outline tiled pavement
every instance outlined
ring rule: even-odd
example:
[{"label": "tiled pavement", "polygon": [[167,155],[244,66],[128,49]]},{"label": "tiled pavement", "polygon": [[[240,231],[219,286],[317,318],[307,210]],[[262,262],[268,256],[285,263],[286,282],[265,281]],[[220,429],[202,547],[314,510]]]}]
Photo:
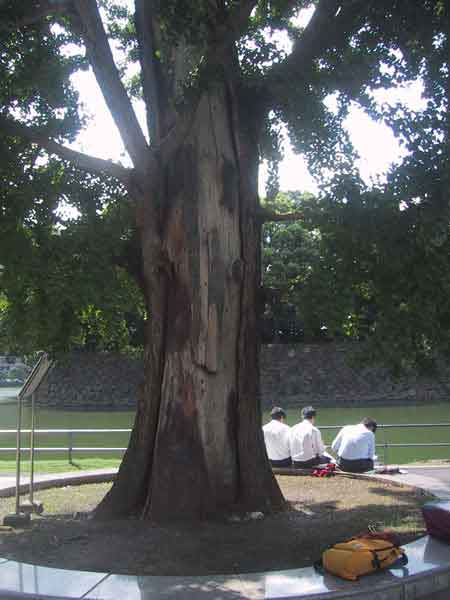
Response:
[{"label": "tiled pavement", "polygon": [[172,600],[225,600],[312,599],[319,600],[368,598],[372,600],[415,600],[450,587],[450,546],[427,537],[406,546],[409,559],[407,567],[392,569],[362,579],[356,583],[344,581],[329,575],[319,575],[311,568],[262,573],[203,577],[159,577],[145,576],[139,577],[112,574],[61,570],[9,561],[0,563],[0,598],[9,600],[21,594],[23,598],[62,598],[98,600],[153,600],[157,599]]},{"label": "tiled pavement", "polygon": [[450,465],[446,466],[437,466],[409,467],[406,465],[404,470],[408,470],[406,474],[384,475],[380,476],[381,478],[407,484],[425,489],[442,499],[450,499]]},{"label": "tiled pavement", "polygon": [[[38,566],[0,559],[0,600],[11,600],[15,598],[32,598],[36,600],[70,598],[93,600],[235,600],[239,599],[258,600],[280,599],[349,600],[366,599],[373,600],[450,600],[450,546],[428,536],[405,546],[409,560],[407,567],[393,568],[362,579],[356,583],[344,581],[329,575],[321,575],[315,572],[312,567],[274,572],[203,577],[173,577],[129,576],[106,573],[71,571]],[[450,498],[450,467],[446,470],[414,469],[406,475],[401,476],[404,483],[425,487],[443,499]],[[14,477],[0,477],[0,489],[14,484]],[[111,477],[111,472],[90,474],[88,480]],[[68,478],[58,475],[60,484],[69,484]],[[39,477],[40,481],[48,484],[49,478]],[[390,476],[398,481],[400,476]]]},{"label": "tiled pavement", "polygon": [[[91,471],[86,471],[62,473],[44,474],[35,476],[34,481],[34,490],[43,489],[51,487],[80,484],[86,481],[90,483],[98,483],[112,480],[117,470],[115,469],[99,469]],[[0,497],[11,495],[11,488],[15,487],[13,494],[15,493],[16,480],[14,476],[8,475],[0,475]],[[29,476],[22,476],[20,489],[22,494],[28,490]]]}]

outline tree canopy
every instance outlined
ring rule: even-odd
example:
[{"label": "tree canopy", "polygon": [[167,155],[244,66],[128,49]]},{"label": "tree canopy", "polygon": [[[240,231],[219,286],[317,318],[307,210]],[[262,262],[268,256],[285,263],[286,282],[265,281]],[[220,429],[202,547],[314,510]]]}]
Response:
[{"label": "tree canopy", "polygon": [[[136,169],[145,143],[127,96],[147,100],[147,123],[151,149],[159,151],[158,105],[170,97],[172,125],[183,120],[203,85],[216,77],[220,67],[213,54],[231,39],[238,57],[240,89],[265,116],[259,136],[260,158],[270,161],[269,195],[276,195],[282,124],[287,128],[295,149],[305,154],[321,185],[320,200],[302,203],[303,223],[271,225],[265,261],[275,262],[265,275],[267,287],[289,291],[310,331],[323,325],[359,335],[369,322],[383,353],[387,347],[414,361],[416,356],[447,348],[449,317],[445,300],[448,284],[448,35],[449,19],[447,3],[438,0],[418,3],[396,1],[358,2],[308,1],[136,2],[135,13],[131,2],[102,2],[100,14],[94,2],[16,2],[1,0],[0,144],[1,210],[0,264],[4,266],[1,287],[9,302],[2,328],[22,351],[37,347],[64,349],[86,340],[95,316],[102,314],[97,330],[142,314],[134,287],[129,248],[136,242],[125,182],[133,170],[71,151],[67,146],[85,124],[71,76],[79,69],[93,68],[118,125]],[[343,124],[350,107],[357,102],[374,118],[391,126],[408,152],[402,164],[391,169],[386,181],[370,188],[360,180],[354,163],[355,153]],[[374,91],[421,80],[427,105],[418,113],[399,103],[393,106],[376,102]],[[106,52],[106,36],[126,59],[108,83],[98,64]],[[306,26],[300,26],[299,14],[314,7],[314,14]],[[146,45],[153,55],[151,69],[142,58]],[[77,209],[77,218],[64,218],[64,206]],[[138,25],[151,20],[153,38]],[[102,42],[90,48],[90,35]],[[268,255],[278,243],[277,258]],[[169,135],[164,142],[170,155]],[[288,261],[284,253],[290,245]]]}]

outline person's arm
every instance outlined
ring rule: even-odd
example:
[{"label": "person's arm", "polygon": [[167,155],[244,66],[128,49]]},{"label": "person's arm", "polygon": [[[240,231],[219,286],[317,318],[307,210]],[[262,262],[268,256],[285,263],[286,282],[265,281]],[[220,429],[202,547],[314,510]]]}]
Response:
[{"label": "person's arm", "polygon": [[286,450],[288,453],[289,457],[291,457],[292,456],[290,440],[291,438],[291,432],[290,428],[285,429],[284,440]]},{"label": "person's arm", "polygon": [[341,444],[342,438],[342,429],[341,429],[338,434],[333,441],[331,445],[332,450],[333,450],[337,455]]},{"label": "person's arm", "polygon": [[293,428],[292,427],[289,433],[289,444],[290,454],[292,458],[294,456],[296,452],[295,443],[295,433]]},{"label": "person's arm", "polygon": [[372,431],[371,434],[369,438],[369,443],[368,454],[369,454],[368,458],[372,460],[374,460],[375,456],[375,436]]},{"label": "person's arm", "polygon": [[325,447],[323,443],[320,431],[316,428],[314,429],[313,430],[313,439],[312,437],[313,445],[313,451],[314,451],[316,455],[320,456],[324,453],[325,449]]}]

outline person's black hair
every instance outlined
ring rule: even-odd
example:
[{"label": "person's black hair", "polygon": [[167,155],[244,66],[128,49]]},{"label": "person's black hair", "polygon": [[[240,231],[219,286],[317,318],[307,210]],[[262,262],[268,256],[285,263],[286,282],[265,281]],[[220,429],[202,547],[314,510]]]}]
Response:
[{"label": "person's black hair", "polygon": [[272,419],[280,420],[282,418],[286,418],[286,414],[284,410],[280,407],[273,407],[270,414]]},{"label": "person's black hair", "polygon": [[375,433],[377,428],[377,422],[373,419],[370,417],[366,417],[361,421],[363,425],[364,425],[369,429],[373,431],[373,433]]},{"label": "person's black hair", "polygon": [[311,419],[311,418],[316,416],[316,410],[311,406],[307,406],[302,409],[301,414],[304,420],[305,419]]}]

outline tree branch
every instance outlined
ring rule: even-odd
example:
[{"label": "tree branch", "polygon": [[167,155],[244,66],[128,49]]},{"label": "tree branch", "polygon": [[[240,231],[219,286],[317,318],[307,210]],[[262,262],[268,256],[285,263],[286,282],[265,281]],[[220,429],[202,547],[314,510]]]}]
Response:
[{"label": "tree branch", "polygon": [[73,8],[71,0],[38,0],[33,2],[29,2],[26,8],[21,16],[16,18],[12,17],[6,20],[0,27],[5,28],[8,30],[14,30],[26,26],[34,24],[46,17],[61,14],[70,14]]},{"label": "tree branch", "polygon": [[233,37],[234,40],[238,39],[246,29],[248,25],[249,19],[253,10],[258,3],[258,0],[241,0],[232,12],[229,19],[228,24],[229,29],[233,32],[234,36]]},{"label": "tree branch", "polygon": [[[335,24],[334,19],[340,6],[341,0],[320,0],[302,36],[295,44],[293,50],[283,63],[289,65],[309,62],[318,56],[329,44],[331,40],[330,36],[334,30]],[[335,35],[331,35],[334,40]]]},{"label": "tree branch", "polygon": [[364,14],[362,9],[367,3],[360,0],[320,0],[315,11],[301,37],[296,42],[292,51],[285,60],[274,65],[269,72],[266,79],[272,95],[276,93],[276,89],[291,84],[293,76],[302,77],[311,67],[314,61],[339,40],[347,41],[350,33],[355,30]]},{"label": "tree branch", "polygon": [[143,95],[145,100],[149,135],[152,143],[159,143],[165,133],[165,128],[163,113],[168,107],[168,101],[166,91],[166,82],[162,71],[161,64],[156,55],[160,41],[157,32],[158,28],[155,15],[157,8],[154,4],[159,4],[158,0],[135,0],[135,21],[139,45],[139,57],[142,74]]},{"label": "tree branch", "polygon": [[99,12],[96,0],[73,0],[81,22],[81,34],[84,40],[88,57],[108,107],[121,135],[123,141],[136,169],[142,172],[146,171],[149,161],[149,149],[146,141],[135,114],[130,100],[118,73]]},{"label": "tree branch", "polygon": [[90,156],[86,154],[75,151],[51,139],[44,130],[27,126],[4,115],[0,115],[0,130],[2,134],[17,137],[24,138],[46,150],[51,154],[55,154],[65,160],[69,161],[75,166],[86,171],[103,173],[112,176],[127,185],[130,181],[132,170],[126,168],[113,162]]},{"label": "tree branch", "polygon": [[242,36],[248,26],[251,13],[257,4],[259,0],[241,0],[233,9],[229,11],[227,18],[224,20],[220,17],[216,19],[215,14],[219,12],[217,6],[213,1],[211,4],[211,32],[205,54],[208,58],[208,62],[222,62],[229,51],[230,46],[238,39]]},{"label": "tree branch", "polygon": [[70,10],[71,2],[67,0],[49,0],[45,1],[36,2],[35,8],[24,15],[20,22],[20,26],[31,24],[47,16],[58,14],[66,14]]},{"label": "tree branch", "polygon": [[302,212],[282,213],[276,213],[265,208],[261,208],[258,212],[258,216],[262,222],[277,222],[296,221],[304,219],[304,215]]}]

